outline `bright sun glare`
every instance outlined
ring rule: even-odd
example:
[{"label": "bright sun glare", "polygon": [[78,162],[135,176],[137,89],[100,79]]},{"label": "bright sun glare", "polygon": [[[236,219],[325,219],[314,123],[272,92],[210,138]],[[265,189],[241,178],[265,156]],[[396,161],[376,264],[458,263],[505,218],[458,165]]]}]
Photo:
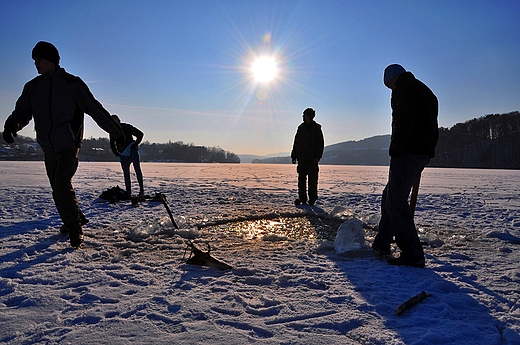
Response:
[{"label": "bright sun glare", "polygon": [[277,67],[275,59],[272,57],[263,56],[265,57],[260,57],[256,59],[253,63],[251,70],[253,74],[255,81],[265,83],[273,81],[276,76],[277,72]]}]

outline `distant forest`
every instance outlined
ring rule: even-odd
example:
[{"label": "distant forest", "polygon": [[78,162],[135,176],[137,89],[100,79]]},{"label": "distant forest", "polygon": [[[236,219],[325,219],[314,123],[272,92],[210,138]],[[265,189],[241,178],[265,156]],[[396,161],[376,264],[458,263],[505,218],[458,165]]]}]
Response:
[{"label": "distant forest", "polygon": [[[450,128],[439,128],[439,139],[435,156],[428,166],[437,167],[470,168],[520,169],[520,113],[518,111],[505,114],[496,114],[488,115],[457,124]],[[390,135],[381,135],[357,141],[350,141],[326,146],[320,164],[331,165],[389,165],[388,149],[390,141]],[[255,159],[251,163],[268,163],[291,164],[291,157],[275,157],[263,159]]]},{"label": "distant forest", "polygon": [[520,169],[520,113],[517,111],[509,113],[488,115],[455,125],[449,129],[440,128],[440,136],[436,151],[436,157],[431,161],[430,166],[442,167],[473,168],[514,169]]},{"label": "distant forest", "polygon": [[[516,111],[505,114],[492,114],[457,124],[450,128],[440,128],[436,156],[428,165],[434,167],[512,169],[520,169],[520,113]],[[156,162],[216,163],[241,163],[238,155],[219,148],[198,146],[181,142],[169,142],[164,144],[150,143],[146,141],[140,144],[141,161]],[[350,141],[326,146],[320,164],[337,165],[389,165],[388,149],[391,135],[381,135],[357,141]],[[4,144],[0,146],[0,160],[43,160],[43,154],[34,139],[19,136],[12,145]],[[80,154],[80,161],[115,161],[107,138],[84,139]],[[252,163],[266,163],[291,164],[290,156],[252,160]]]},{"label": "distant forest", "polygon": [[[151,143],[145,140],[139,146],[141,161],[148,162],[173,162],[196,163],[240,163],[240,158],[235,154],[216,147],[197,146],[192,144],[186,144],[180,141],[176,142],[160,143]],[[101,138],[95,139],[91,138],[85,140],[80,151],[80,160],[85,161],[113,161],[115,158],[110,148],[109,141],[107,138]]]},{"label": "distant forest", "polygon": [[[217,147],[212,147],[196,146],[192,144],[186,144],[182,142],[154,143],[144,141],[139,146],[141,161],[146,162],[174,162],[197,163],[240,163],[240,158],[236,154],[229,152]],[[34,139],[21,136],[19,136],[15,139],[15,143],[10,145],[4,144],[0,149],[0,160],[43,160],[43,153]],[[79,161],[117,161],[111,150],[108,138],[90,138],[84,140],[79,155]]]}]

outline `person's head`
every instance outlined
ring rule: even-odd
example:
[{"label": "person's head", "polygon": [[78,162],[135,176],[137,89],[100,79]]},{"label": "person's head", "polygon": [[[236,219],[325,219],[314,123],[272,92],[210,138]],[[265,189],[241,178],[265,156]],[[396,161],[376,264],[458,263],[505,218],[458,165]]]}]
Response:
[{"label": "person's head", "polygon": [[35,61],[35,65],[39,74],[47,74],[55,70],[59,65],[60,58],[59,53],[56,47],[52,44],[48,42],[40,41],[35,46],[32,51],[32,57]]},{"label": "person's head", "polygon": [[397,64],[391,64],[385,68],[383,78],[384,85],[393,90],[394,87],[397,80],[399,76],[400,75],[406,72],[406,71],[401,65]]},{"label": "person's head", "polygon": [[121,122],[120,118],[116,115],[114,115],[116,114],[112,115],[112,117],[119,125]]},{"label": "person's head", "polygon": [[310,122],[314,119],[315,115],[315,110],[311,108],[308,108],[304,110],[303,115],[303,119],[306,123]]}]

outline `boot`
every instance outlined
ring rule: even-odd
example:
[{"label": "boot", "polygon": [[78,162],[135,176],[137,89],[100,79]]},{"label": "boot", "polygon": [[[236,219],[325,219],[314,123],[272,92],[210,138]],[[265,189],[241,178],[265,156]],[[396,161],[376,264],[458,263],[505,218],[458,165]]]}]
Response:
[{"label": "boot", "polygon": [[[80,213],[80,223],[82,226],[87,224],[89,221],[83,213]],[[69,231],[68,227],[64,224],[60,227],[60,233],[64,235],[69,233]]]},{"label": "boot", "polygon": [[69,228],[69,235],[70,245],[75,248],[77,249],[82,245],[84,238],[83,232],[80,224],[74,226]]}]

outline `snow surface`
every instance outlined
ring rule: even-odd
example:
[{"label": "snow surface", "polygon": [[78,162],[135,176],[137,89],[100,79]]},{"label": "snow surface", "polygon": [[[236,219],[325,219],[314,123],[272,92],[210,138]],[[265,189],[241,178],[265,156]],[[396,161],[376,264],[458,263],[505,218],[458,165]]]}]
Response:
[{"label": "snow surface", "polygon": [[[391,266],[369,250],[378,216],[381,193],[387,178],[388,167],[320,166],[320,197],[315,208],[291,206],[296,194],[295,165],[249,165],[143,163],[146,193],[163,192],[181,230],[175,231],[162,203],[145,202],[134,208],[128,201],[111,204],[97,199],[103,190],[123,183],[119,163],[81,163],[73,182],[81,205],[90,222],[85,228],[85,246],[79,250],[70,249],[67,237],[59,234],[60,221],[54,206],[42,162],[1,162],[0,171],[0,342],[12,344],[167,344],[250,344],[520,344],[520,255],[520,171],[444,169],[426,169],[423,175],[415,219],[425,246],[427,265],[424,269]],[[353,217],[364,221],[365,247],[339,255],[332,243],[340,223]],[[234,267],[230,271],[187,264],[186,239],[191,237],[196,246],[205,251],[209,242],[212,256]],[[398,306],[422,291],[432,295],[399,316],[394,312]]]}]

